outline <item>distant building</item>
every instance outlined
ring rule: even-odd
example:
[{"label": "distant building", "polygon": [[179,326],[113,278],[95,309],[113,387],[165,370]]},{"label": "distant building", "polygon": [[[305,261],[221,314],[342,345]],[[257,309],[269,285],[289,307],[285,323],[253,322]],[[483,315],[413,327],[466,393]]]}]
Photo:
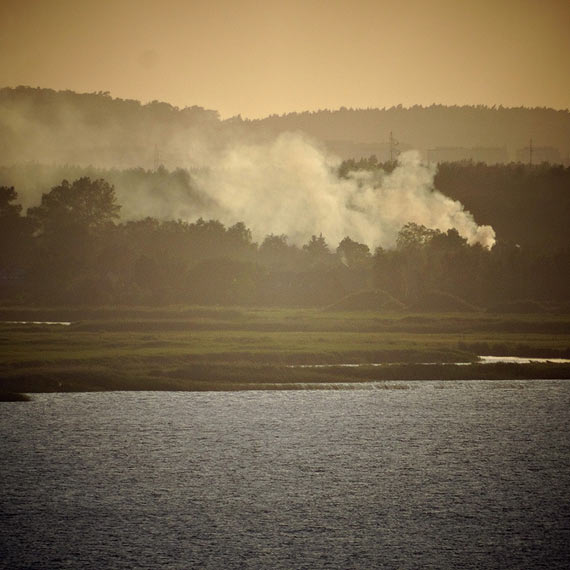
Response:
[{"label": "distant building", "polygon": [[449,162],[472,161],[476,163],[481,162],[489,164],[504,163],[510,161],[506,147],[435,147],[437,148],[428,149],[427,154],[428,161],[434,163]]},{"label": "distant building", "polygon": [[553,164],[561,164],[563,163],[559,149],[550,146],[536,147],[533,144],[532,149],[532,159],[531,156],[531,146],[520,148],[516,151],[516,162],[539,164],[545,162]]}]

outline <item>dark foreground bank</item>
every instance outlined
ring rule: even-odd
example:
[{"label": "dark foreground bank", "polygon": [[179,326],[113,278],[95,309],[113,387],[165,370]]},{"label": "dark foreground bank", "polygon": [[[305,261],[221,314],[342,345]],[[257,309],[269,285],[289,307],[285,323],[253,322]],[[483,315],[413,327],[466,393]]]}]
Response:
[{"label": "dark foreground bank", "polygon": [[355,367],[327,366],[312,368],[293,367],[284,365],[233,364],[194,364],[167,370],[152,370],[150,374],[134,375],[127,370],[113,373],[96,370],[74,368],[33,372],[15,373],[2,380],[2,397],[17,393],[123,391],[216,391],[318,389],[349,387],[364,383],[388,381],[426,381],[481,380],[570,379],[570,364],[535,363],[519,364],[507,363],[458,365],[448,364],[389,364],[378,366],[364,365]]}]

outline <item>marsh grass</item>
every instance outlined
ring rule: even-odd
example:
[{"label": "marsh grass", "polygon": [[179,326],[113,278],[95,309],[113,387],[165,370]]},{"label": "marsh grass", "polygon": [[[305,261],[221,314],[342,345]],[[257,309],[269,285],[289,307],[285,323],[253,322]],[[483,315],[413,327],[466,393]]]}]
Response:
[{"label": "marsh grass", "polygon": [[131,390],[204,391],[257,389],[283,389],[319,385],[323,387],[339,385],[346,383],[354,384],[389,381],[393,382],[471,380],[570,379],[570,365],[528,364],[474,364],[463,366],[446,365],[404,364],[382,366],[350,368],[343,367],[311,368],[295,368],[276,365],[226,364],[189,365],[162,369],[159,373],[155,370],[129,366],[114,368],[75,367],[47,369],[19,370],[3,376],[3,391],[37,392],[61,392]]},{"label": "marsh grass", "polygon": [[[265,388],[349,382],[467,379],[567,378],[569,367],[565,365],[476,364],[477,354],[538,357],[570,357],[570,319],[548,315],[429,314],[343,313],[312,310],[186,308],[176,307],[163,309],[76,309],[64,315],[56,309],[1,309],[0,316],[10,315],[10,320],[62,320],[88,317],[67,327],[32,325],[0,324],[0,390],[17,392],[106,390],[204,390]],[[347,363],[385,363],[391,366],[366,366],[347,368],[333,365]],[[291,368],[299,364],[330,364],[325,368]],[[472,363],[465,366],[445,365],[452,362]]]}]

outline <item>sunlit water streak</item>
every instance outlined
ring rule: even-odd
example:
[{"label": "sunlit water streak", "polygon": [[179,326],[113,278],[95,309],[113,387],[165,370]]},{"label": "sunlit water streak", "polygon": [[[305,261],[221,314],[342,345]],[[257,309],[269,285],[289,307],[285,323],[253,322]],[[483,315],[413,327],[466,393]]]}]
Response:
[{"label": "sunlit water streak", "polygon": [[307,568],[567,568],[570,552],[570,381],[461,381],[406,383],[408,390],[304,391],[281,392],[37,394],[31,403],[0,403],[1,453],[0,566],[4,568],[212,568]]}]

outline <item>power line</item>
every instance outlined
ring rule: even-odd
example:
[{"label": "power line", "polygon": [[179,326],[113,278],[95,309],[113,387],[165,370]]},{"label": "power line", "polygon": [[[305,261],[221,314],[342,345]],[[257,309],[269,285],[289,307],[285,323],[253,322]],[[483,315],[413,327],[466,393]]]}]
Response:
[{"label": "power line", "polygon": [[533,141],[531,136],[529,146],[529,165],[532,166],[533,162]]}]

